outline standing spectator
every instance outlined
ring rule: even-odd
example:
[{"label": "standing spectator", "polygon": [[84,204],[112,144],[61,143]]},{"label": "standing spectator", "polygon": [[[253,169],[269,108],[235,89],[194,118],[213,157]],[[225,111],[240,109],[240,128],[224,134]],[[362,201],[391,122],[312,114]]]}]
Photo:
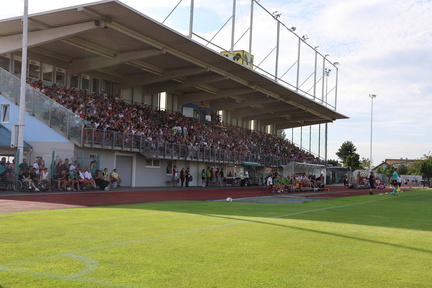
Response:
[{"label": "standing spectator", "polygon": [[211,174],[210,167],[207,167],[206,171],[205,169],[206,177],[206,181],[205,186],[208,187],[211,180]]},{"label": "standing spectator", "polygon": [[63,165],[64,167],[64,171],[65,169],[68,173],[69,169],[70,163],[68,158],[67,157],[64,161]]},{"label": "standing spectator", "polygon": [[376,188],[375,185],[375,176],[373,171],[372,170],[369,177],[370,193],[368,194],[372,195],[373,194],[372,190]]},{"label": "standing spectator", "polygon": [[249,172],[246,168],[244,176],[245,184],[246,188],[249,184]]},{"label": "standing spectator", "polygon": [[206,184],[207,180],[206,182],[207,176],[206,169],[202,169],[201,175],[202,183],[202,187],[206,187]]},{"label": "standing spectator", "polygon": [[397,180],[399,188],[402,186],[402,179],[399,174],[398,180]]},{"label": "standing spectator", "polygon": [[178,171],[176,167],[176,165],[173,166],[172,175],[172,186],[177,186],[178,180]]},{"label": "standing spectator", "polygon": [[63,170],[66,170],[65,165],[64,167],[63,161],[64,160],[60,159],[56,162],[54,169],[54,178],[56,178],[61,175]]},{"label": "standing spectator", "polygon": [[186,177],[186,172],[184,168],[182,168],[180,172],[180,175],[181,187],[183,187]]},{"label": "standing spectator", "polygon": [[266,184],[266,186],[270,189],[272,193],[274,192],[273,189],[273,181],[272,174],[270,174],[267,179]]},{"label": "standing spectator", "polygon": [[86,186],[85,179],[85,174],[84,174],[85,172],[83,167],[79,167],[81,168],[78,168],[78,177],[79,185],[81,189],[81,190],[85,190]]},{"label": "standing spectator", "polygon": [[188,166],[185,173],[186,175],[186,180],[185,178],[186,184],[185,182],[185,187],[189,187],[189,183],[192,179],[192,175],[190,173],[190,169]]},{"label": "standing spectator", "polygon": [[42,168],[41,166],[40,168],[40,162],[39,157],[37,157],[34,162],[33,165],[34,170],[35,168],[35,172],[37,176],[38,178],[40,173],[40,172]]},{"label": "standing spectator", "polygon": [[19,173],[22,174],[22,172],[27,171],[29,167],[27,161],[26,163],[26,159],[23,159],[23,162],[19,164]]},{"label": "standing spectator", "polygon": [[210,170],[210,179],[209,184],[211,184],[211,186],[214,186],[215,180],[215,175],[213,167],[211,167]]},{"label": "standing spectator", "polygon": [[224,176],[223,168],[220,168],[219,174],[218,185],[219,186],[223,186]]}]

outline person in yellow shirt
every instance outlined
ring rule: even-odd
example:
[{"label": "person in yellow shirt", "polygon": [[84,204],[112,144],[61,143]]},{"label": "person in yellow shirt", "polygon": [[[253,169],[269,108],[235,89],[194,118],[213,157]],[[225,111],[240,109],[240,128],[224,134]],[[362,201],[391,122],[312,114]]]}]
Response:
[{"label": "person in yellow shirt", "polygon": [[110,176],[110,182],[112,186],[116,185],[117,187],[121,187],[120,185],[122,181],[122,180],[119,176],[117,172],[117,169],[113,169],[113,170]]}]

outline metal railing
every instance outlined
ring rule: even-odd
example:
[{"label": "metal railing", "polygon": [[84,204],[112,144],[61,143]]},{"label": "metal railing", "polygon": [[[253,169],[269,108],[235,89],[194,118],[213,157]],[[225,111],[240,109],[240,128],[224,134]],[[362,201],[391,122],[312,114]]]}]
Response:
[{"label": "metal railing", "polygon": [[[76,144],[82,143],[82,130],[84,126],[83,121],[78,115],[76,115],[70,110],[28,85],[26,86],[26,102],[25,107],[26,111],[63,135]],[[11,101],[18,105],[20,102],[20,79],[4,69],[0,68],[0,93]]]},{"label": "metal railing", "polygon": [[268,167],[279,167],[298,160],[291,158],[285,158],[265,153],[243,153],[235,151],[226,150],[207,147],[200,147],[175,143],[169,143],[150,140],[144,135],[132,134],[103,130],[92,128],[83,128],[82,147],[138,152],[147,158],[154,159],[164,159],[218,163],[237,164],[241,165],[247,162],[257,163],[258,165]]}]

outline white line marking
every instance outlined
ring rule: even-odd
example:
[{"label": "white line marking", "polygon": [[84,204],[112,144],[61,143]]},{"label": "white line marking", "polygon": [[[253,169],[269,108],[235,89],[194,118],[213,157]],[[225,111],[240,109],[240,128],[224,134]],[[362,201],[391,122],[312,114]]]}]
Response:
[{"label": "white line marking", "polygon": [[[86,283],[107,287],[120,288],[146,288],[140,286],[130,285],[85,278],[79,278],[85,275],[89,274],[95,270],[98,266],[99,262],[88,257],[76,255],[79,254],[94,251],[146,241],[161,238],[196,232],[201,231],[226,227],[248,223],[259,222],[265,219],[270,219],[281,218],[313,212],[328,210],[366,204],[379,201],[391,199],[397,199],[397,197],[383,197],[381,198],[375,199],[362,202],[308,210],[268,217],[264,217],[253,220],[247,220],[230,223],[199,228],[152,236],[105,245],[97,247],[80,250],[62,254],[51,255],[4,265],[0,265],[0,272],[6,272],[18,274],[22,274],[57,280]],[[82,261],[86,264],[86,268],[76,273],[68,275],[64,275],[13,268],[9,268],[9,266],[15,266],[28,263],[41,261],[56,257],[62,257],[62,256],[75,258]],[[411,194],[402,196],[405,197],[414,196],[419,194]]]}]

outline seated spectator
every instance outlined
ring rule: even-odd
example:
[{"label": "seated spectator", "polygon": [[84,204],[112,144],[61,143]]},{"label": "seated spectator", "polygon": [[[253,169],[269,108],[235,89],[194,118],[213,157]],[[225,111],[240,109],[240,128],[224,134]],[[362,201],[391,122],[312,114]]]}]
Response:
[{"label": "seated spectator", "polygon": [[90,166],[88,169],[87,167],[87,171],[84,172],[84,186],[85,188],[88,184],[89,185],[94,189],[98,188],[97,187],[92,175]]},{"label": "seated spectator", "polygon": [[320,159],[310,153],[299,148],[289,141],[275,135],[225,124],[221,122],[218,116],[213,112],[212,122],[201,122],[194,118],[187,117],[178,112],[172,114],[166,110],[155,109],[143,103],[128,104],[117,97],[111,97],[105,93],[93,93],[72,87],[44,86],[42,81],[34,81],[31,85],[61,105],[65,107],[83,119],[86,127],[96,129],[92,132],[95,139],[100,139],[105,132],[115,132],[122,136],[126,144],[134,140],[134,134],[149,140],[148,147],[156,147],[155,142],[164,143],[173,143],[186,145],[188,158],[201,157],[202,148],[209,148],[222,150],[228,153],[236,152],[266,156],[272,156],[286,158],[290,160],[315,163],[319,163]]},{"label": "seated spectator", "polygon": [[21,173],[21,180],[26,188],[29,189],[33,189],[38,192],[39,191],[40,191],[36,186],[33,180],[32,174],[35,174],[30,172],[30,169],[27,169]]},{"label": "seated spectator", "polygon": [[51,191],[51,182],[49,172],[47,167],[44,167],[41,172],[40,175],[40,179],[41,187],[44,187],[45,189],[46,190]]},{"label": "seated spectator", "polygon": [[122,180],[119,176],[117,172],[117,169],[113,169],[113,170],[110,176],[110,181],[111,185],[115,187],[115,186],[120,187],[121,187],[120,185],[122,181]]},{"label": "seated spectator", "polygon": [[104,180],[109,182],[110,179],[108,171],[108,168],[104,168],[103,172],[102,170],[101,173]]},{"label": "seated spectator", "polygon": [[57,187],[58,191],[66,191],[69,186],[70,183],[69,178],[69,174],[65,171],[67,170],[63,170],[60,175],[57,176]]},{"label": "seated spectator", "polygon": [[72,190],[75,191],[81,191],[80,187],[79,176],[79,170],[80,169],[76,168],[72,170],[70,170],[69,175],[69,182]]},{"label": "seated spectator", "polygon": [[29,175],[32,180],[33,184],[37,186],[39,182],[39,177],[38,173],[36,173],[37,168],[36,170],[34,167],[30,167],[29,170]]},{"label": "seated spectator", "polygon": [[105,180],[101,170],[97,169],[94,174],[94,177],[93,177],[97,186],[101,189],[107,191],[109,190],[109,181]]}]

